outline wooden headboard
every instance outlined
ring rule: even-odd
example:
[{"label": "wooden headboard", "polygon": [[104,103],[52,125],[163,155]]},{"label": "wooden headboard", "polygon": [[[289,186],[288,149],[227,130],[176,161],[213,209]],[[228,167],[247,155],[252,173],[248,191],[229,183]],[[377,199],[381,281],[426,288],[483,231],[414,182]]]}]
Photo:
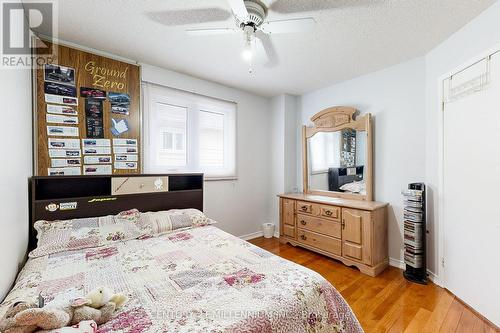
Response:
[{"label": "wooden headboard", "polygon": [[29,248],[33,249],[36,245],[36,233],[32,225],[39,220],[59,220],[102,216],[116,214],[122,211],[135,208],[142,212],[175,209],[195,208],[203,211],[203,174],[152,174],[150,175],[81,176],[35,177],[30,178],[30,227]]}]

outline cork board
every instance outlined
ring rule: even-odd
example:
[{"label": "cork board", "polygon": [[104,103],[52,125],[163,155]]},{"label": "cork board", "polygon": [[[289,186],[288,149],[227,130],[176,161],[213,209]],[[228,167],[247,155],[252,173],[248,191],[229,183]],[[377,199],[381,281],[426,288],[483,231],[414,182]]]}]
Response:
[{"label": "cork board", "polygon": [[[52,66],[35,69],[34,77],[35,93],[35,137],[36,141],[35,170],[37,176],[77,175],[80,167],[80,175],[125,174],[141,174],[140,141],[141,131],[140,102],[140,66],[112,59],[69,47],[57,45],[57,52]],[[52,49],[52,43],[45,42]]]}]

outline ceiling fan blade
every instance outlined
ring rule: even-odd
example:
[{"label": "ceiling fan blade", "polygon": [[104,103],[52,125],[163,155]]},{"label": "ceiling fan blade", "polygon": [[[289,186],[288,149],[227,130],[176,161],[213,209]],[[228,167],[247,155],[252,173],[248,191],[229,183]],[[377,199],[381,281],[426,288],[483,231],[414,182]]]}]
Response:
[{"label": "ceiling fan blade", "polygon": [[266,5],[267,8],[271,8],[271,7],[276,0],[259,0],[265,5]]},{"label": "ceiling fan blade", "polygon": [[215,35],[228,34],[232,34],[237,32],[241,30],[239,30],[230,28],[208,28],[204,29],[187,29],[186,32],[189,35],[196,36]]},{"label": "ceiling fan blade", "polygon": [[255,35],[256,37],[255,44],[255,52],[256,62],[263,63],[265,67],[274,67],[279,63],[279,59],[277,53],[271,40],[270,36],[258,30]]},{"label": "ceiling fan blade", "polygon": [[342,8],[363,6],[381,2],[384,0],[354,0],[356,1],[349,0],[275,0],[267,7],[271,10],[282,14],[289,14],[303,12],[307,12]]},{"label": "ceiling fan blade", "polygon": [[200,9],[178,10],[170,10],[158,12],[151,12],[146,14],[151,20],[167,26],[172,26],[202,23],[221,21],[224,21],[232,17],[231,13],[221,8],[198,8]]},{"label": "ceiling fan blade", "polygon": [[262,24],[261,29],[263,31],[270,34],[289,33],[308,32],[313,31],[316,23],[313,18],[300,18],[298,19],[292,19],[272,21],[266,22]]},{"label": "ceiling fan blade", "polygon": [[248,15],[248,12],[245,5],[243,0],[227,0],[233,12],[237,17],[241,19],[245,19]]}]

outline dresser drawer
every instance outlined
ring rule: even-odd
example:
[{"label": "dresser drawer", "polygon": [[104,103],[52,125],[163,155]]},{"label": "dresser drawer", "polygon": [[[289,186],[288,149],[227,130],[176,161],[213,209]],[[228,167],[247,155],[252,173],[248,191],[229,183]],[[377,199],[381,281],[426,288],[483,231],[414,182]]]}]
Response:
[{"label": "dresser drawer", "polygon": [[280,211],[282,224],[291,226],[295,226],[295,202],[294,200],[286,199],[281,199],[280,205],[281,203]]},{"label": "dresser drawer", "polygon": [[298,229],[297,234],[297,239],[302,243],[327,252],[338,255],[341,255],[341,240],[322,235],[309,231],[302,229]]},{"label": "dresser drawer", "polygon": [[149,177],[115,177],[111,178],[111,194],[114,195],[136,194],[143,193],[168,192],[168,177],[165,176],[161,177]]},{"label": "dresser drawer", "polygon": [[294,238],[295,238],[295,227],[294,227],[287,225],[283,225],[283,235],[287,237]]},{"label": "dresser drawer", "polygon": [[299,214],[297,216],[297,223],[298,227],[311,231],[322,234],[332,237],[341,238],[341,226],[340,222],[337,222],[327,219]]},{"label": "dresser drawer", "polygon": [[329,218],[340,221],[341,215],[341,208],[339,207],[333,206],[329,206],[321,205],[320,208],[320,216],[324,217]]},{"label": "dresser drawer", "polygon": [[320,206],[317,204],[308,202],[298,201],[297,201],[296,205],[296,209],[297,213],[308,214],[316,216],[319,215],[320,210]]}]

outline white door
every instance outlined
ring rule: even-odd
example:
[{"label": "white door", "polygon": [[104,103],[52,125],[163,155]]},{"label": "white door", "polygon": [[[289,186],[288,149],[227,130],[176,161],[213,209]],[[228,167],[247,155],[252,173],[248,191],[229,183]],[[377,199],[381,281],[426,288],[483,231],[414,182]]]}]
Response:
[{"label": "white door", "polygon": [[[444,207],[444,278],[445,287],[495,324],[500,326],[500,54],[496,53],[490,61],[490,84],[484,89],[445,104],[444,117],[444,163],[443,167],[444,187],[443,199]],[[459,89],[461,84],[475,77],[485,69],[483,62],[463,73],[457,78],[462,82],[452,84]],[[461,86],[466,90],[466,85]]]}]

